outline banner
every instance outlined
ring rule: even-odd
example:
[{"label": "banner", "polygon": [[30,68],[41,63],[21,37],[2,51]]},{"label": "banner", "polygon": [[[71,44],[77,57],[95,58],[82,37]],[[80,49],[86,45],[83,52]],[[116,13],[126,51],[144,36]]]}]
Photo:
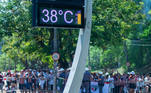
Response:
[{"label": "banner", "polygon": [[[99,91],[98,82],[91,82],[91,93],[99,93]],[[81,93],[81,91],[79,92]],[[84,89],[84,91],[85,91],[85,90]]]}]

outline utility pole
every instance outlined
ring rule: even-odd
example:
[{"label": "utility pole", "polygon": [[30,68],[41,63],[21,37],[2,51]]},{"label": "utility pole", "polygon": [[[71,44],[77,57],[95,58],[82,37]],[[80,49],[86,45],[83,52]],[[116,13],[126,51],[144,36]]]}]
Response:
[{"label": "utility pole", "polygon": [[15,73],[16,71],[16,62],[17,60],[15,58]]},{"label": "utility pole", "polygon": [[[126,58],[126,64],[127,64],[129,64],[128,59],[128,51],[126,43],[126,39],[124,42],[124,51]],[[129,72],[129,66],[127,65],[127,68]]]},{"label": "utility pole", "polygon": [[90,47],[89,45],[88,54],[88,67],[90,70]]},{"label": "utility pole", "polygon": [[[54,80],[53,89],[53,93],[57,93],[57,63],[58,62],[54,61]],[[54,36],[53,41],[54,39],[53,43],[54,47],[54,52],[57,52],[58,48],[57,42],[58,38],[57,36],[58,32],[57,34],[57,28],[54,28]]]}]

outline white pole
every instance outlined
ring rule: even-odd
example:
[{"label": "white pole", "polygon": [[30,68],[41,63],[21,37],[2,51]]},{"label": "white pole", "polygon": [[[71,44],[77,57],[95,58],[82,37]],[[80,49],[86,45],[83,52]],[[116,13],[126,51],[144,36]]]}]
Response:
[{"label": "white pole", "polygon": [[63,93],[78,93],[80,92],[81,82],[82,84],[83,75],[85,71],[85,67],[87,59],[88,53],[89,44],[90,40],[91,29],[92,21],[92,0],[86,0],[86,10],[85,8],[86,12],[85,10],[86,16],[86,24],[85,29],[81,29],[79,33],[78,41],[76,50],[75,55],[72,66],[69,77],[64,90]]}]

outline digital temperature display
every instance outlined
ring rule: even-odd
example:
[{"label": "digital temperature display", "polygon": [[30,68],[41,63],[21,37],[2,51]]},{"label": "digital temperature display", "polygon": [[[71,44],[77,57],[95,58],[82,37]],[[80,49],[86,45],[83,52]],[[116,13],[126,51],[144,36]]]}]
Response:
[{"label": "digital temperature display", "polygon": [[72,28],[84,28],[85,24],[84,26],[84,8],[82,7],[72,6],[66,5],[68,6],[62,5],[57,5],[49,4],[37,3],[33,3],[33,12],[32,16],[33,22],[33,27],[55,27]]},{"label": "digital temperature display", "polygon": [[56,8],[52,8],[40,7],[39,10],[39,25],[44,26],[51,26],[66,27],[74,26],[78,27],[82,27],[82,24],[84,24],[83,21],[82,17],[83,15],[81,10],[79,9],[68,9]]},{"label": "digital temperature display", "polygon": [[83,28],[85,27],[84,14],[84,0],[32,0],[32,26],[35,27],[50,27],[55,28],[55,27],[72,28]]}]

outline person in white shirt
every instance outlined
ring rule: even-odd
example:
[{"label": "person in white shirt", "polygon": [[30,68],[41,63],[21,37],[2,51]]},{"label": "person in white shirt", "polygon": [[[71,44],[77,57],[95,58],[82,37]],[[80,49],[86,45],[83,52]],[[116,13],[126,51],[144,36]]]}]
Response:
[{"label": "person in white shirt", "polygon": [[111,76],[109,78],[110,83],[109,84],[109,93],[113,93],[114,83],[114,79],[112,73]]},{"label": "person in white shirt", "polygon": [[148,93],[149,93],[149,87],[150,79],[149,75],[147,75],[144,80],[145,86],[145,92]]},{"label": "person in white shirt", "polygon": [[54,78],[53,72],[51,71],[50,70],[49,76],[49,80],[48,84],[50,88],[50,93],[54,92],[53,91]]},{"label": "person in white shirt", "polygon": [[140,93],[144,92],[142,90],[144,86],[144,76],[139,76],[138,80],[137,81],[137,87],[138,85],[137,90],[139,93]]},{"label": "person in white shirt", "polygon": [[104,74],[106,75],[104,81],[103,93],[109,93],[109,83],[110,85],[109,77],[109,73]]},{"label": "person in white shirt", "polygon": [[3,78],[4,84],[3,88],[4,90],[8,90],[8,88],[7,84],[8,78],[6,74]]},{"label": "person in white shirt", "polygon": [[40,89],[44,90],[42,89],[44,89],[44,85],[46,81],[43,75],[41,75],[41,77],[39,79],[39,83]]}]

